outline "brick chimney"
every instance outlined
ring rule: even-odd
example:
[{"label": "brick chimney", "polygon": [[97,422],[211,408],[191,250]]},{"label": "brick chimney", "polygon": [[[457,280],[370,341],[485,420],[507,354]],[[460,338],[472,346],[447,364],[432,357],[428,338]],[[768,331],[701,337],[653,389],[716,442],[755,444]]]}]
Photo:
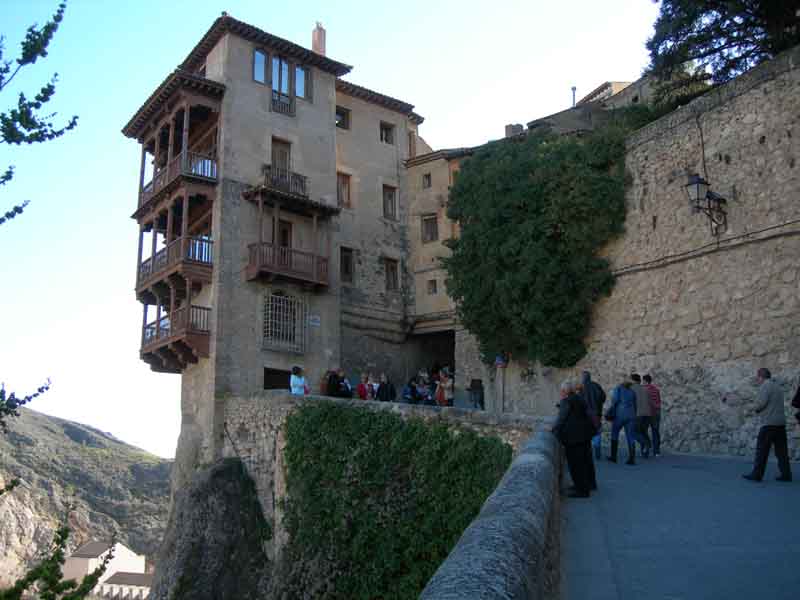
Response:
[{"label": "brick chimney", "polygon": [[315,28],[312,33],[312,50],[316,53],[322,55],[326,55],[326,32],[321,23],[317,22]]}]

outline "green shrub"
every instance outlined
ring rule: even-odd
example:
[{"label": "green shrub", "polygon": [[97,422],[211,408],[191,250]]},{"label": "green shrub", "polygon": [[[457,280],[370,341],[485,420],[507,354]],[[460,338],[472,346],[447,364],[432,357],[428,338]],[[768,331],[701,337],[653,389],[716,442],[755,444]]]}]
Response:
[{"label": "green shrub", "polygon": [[426,423],[416,419],[405,421],[395,414],[371,411],[324,402],[303,406],[286,420],[287,497],[284,522],[290,539],[283,558],[288,566],[281,587],[285,598],[311,597],[329,599],[416,599],[499,481],[511,462],[512,448],[497,438],[482,438],[472,431],[454,430],[443,422]]}]

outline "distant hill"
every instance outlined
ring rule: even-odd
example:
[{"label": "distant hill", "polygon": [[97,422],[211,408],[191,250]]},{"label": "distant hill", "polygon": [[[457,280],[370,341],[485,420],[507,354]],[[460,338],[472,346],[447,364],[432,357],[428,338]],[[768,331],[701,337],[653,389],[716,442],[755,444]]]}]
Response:
[{"label": "distant hill", "polygon": [[119,540],[138,553],[154,556],[161,541],[168,515],[171,461],[165,460],[122,442],[111,435],[85,425],[45,415],[29,409],[22,409],[20,418],[10,420],[8,434],[0,434],[0,486],[16,476],[23,481],[13,492],[0,496],[0,586],[12,582],[40,554],[48,548],[55,529],[65,514],[67,505],[74,504],[69,519],[72,530],[70,550],[91,539],[109,539],[113,531],[119,532]]}]

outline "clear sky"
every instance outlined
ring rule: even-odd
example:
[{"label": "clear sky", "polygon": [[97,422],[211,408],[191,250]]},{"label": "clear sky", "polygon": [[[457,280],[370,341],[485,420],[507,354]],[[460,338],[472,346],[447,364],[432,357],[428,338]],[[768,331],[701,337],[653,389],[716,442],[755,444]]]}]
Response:
[{"label": "clear sky", "polygon": [[[10,164],[17,166],[15,180],[0,189],[0,211],[27,199],[32,202],[24,215],[0,227],[3,285],[0,315],[0,378],[9,390],[28,392],[50,376],[54,388],[31,406],[37,410],[94,426],[161,456],[173,457],[180,425],[180,376],[154,373],[139,358],[142,310],[133,292],[138,233],[130,214],[136,208],[140,149],[119,131],[165,76],[179,64],[221,11],[309,48],[314,23],[321,20],[327,31],[327,55],[355,67],[348,80],[414,104],[425,120],[420,133],[435,149],[475,145],[501,136],[506,123],[522,123],[570,107],[573,84],[579,98],[605,81],[633,81],[648,62],[644,47],[659,7],[649,0],[493,1],[451,0],[386,3],[372,1],[280,2],[261,0],[140,0],[134,1],[72,0],[47,58],[21,73],[0,96],[0,111],[12,105],[19,90],[32,94],[56,71],[60,78],[52,108],[61,120],[77,113],[79,127],[55,142],[19,148],[0,145],[0,171]],[[44,22],[54,11],[58,0],[0,0],[0,32],[5,36],[6,58],[15,56],[27,25]]]}]

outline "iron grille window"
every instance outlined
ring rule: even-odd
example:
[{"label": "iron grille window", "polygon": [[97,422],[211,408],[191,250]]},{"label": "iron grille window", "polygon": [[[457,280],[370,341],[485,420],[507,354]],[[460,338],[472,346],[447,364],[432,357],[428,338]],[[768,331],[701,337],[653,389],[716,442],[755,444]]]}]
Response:
[{"label": "iron grille window", "polygon": [[397,260],[386,258],[388,259],[384,259],[385,265],[386,287],[387,291],[399,291],[399,264]]},{"label": "iron grille window", "polygon": [[431,215],[427,216],[423,216],[421,221],[422,223],[422,242],[425,243],[432,242],[438,240],[438,220],[436,215]]},{"label": "iron grille window", "polygon": [[280,291],[276,291],[266,295],[264,307],[264,347],[266,348],[297,353],[304,353],[307,335],[307,306],[304,298],[287,295]]},{"label": "iron grille window", "polygon": [[385,218],[396,220],[397,219],[396,200],[396,188],[384,184],[383,189],[383,214]]},{"label": "iron grille window", "polygon": [[342,208],[351,208],[351,188],[350,186],[351,178],[349,174],[341,173],[337,173],[337,198],[338,206]]}]

